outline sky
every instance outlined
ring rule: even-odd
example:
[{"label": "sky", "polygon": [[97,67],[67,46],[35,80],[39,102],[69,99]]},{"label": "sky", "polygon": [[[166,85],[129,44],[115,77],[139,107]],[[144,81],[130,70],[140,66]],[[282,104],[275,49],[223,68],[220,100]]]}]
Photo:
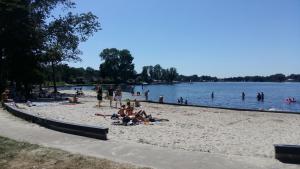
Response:
[{"label": "sky", "polygon": [[175,67],[180,74],[189,75],[206,75],[222,77],[261,75],[265,76],[277,73],[291,74],[296,73],[300,74],[300,0],[175,0],[74,0],[77,4],[74,13],[92,12],[99,17],[102,29],[86,42],[80,44],[82,62],[78,63],[70,63],[70,66],[79,67],[91,67],[98,70],[101,62],[99,54],[103,49],[108,48],[128,49],[134,57],[135,69],[140,72],[143,66],[159,64],[164,68]]}]

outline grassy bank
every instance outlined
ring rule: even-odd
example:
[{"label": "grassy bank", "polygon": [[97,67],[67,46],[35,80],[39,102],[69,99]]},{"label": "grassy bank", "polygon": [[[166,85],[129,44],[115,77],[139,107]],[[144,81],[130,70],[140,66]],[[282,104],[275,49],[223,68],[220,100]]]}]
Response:
[{"label": "grassy bank", "polygon": [[124,164],[118,163],[103,159],[99,159],[75,154],[71,154],[67,152],[61,150],[49,148],[42,147],[40,146],[22,142],[18,142],[4,137],[0,137],[0,169],[20,169],[18,168],[26,169],[33,169],[37,168],[50,169],[82,169],[80,168],[89,169],[136,169],[138,168],[128,164]]}]

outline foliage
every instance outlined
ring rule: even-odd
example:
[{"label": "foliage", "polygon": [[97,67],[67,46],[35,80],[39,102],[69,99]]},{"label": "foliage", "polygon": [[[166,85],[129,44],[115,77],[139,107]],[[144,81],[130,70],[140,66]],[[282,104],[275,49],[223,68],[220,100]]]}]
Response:
[{"label": "foliage", "polygon": [[[31,84],[38,83],[42,81],[42,77],[40,71],[40,67],[39,63],[41,54],[42,42],[42,37],[41,28],[37,26],[41,24],[41,15],[37,16],[39,5],[29,0],[25,1],[17,0],[0,0],[0,21],[1,25],[0,30],[0,48],[1,54],[0,58],[1,72],[1,84],[3,84],[3,81],[8,81],[8,80],[16,82],[17,89],[24,87],[27,96]],[[0,90],[4,90],[2,85]]]},{"label": "foliage", "polygon": [[54,18],[51,14],[52,10],[59,6],[65,9],[74,7],[75,3],[70,0],[0,0],[0,76],[1,80],[0,85],[0,91],[2,91],[7,81],[16,83],[17,90],[26,90],[28,95],[31,85],[42,83],[45,77],[43,73],[42,68],[50,62],[52,65],[53,79],[55,79],[55,65],[63,61],[77,61],[81,59],[77,56],[81,53],[78,49],[79,43],[84,41],[100,28],[97,17],[91,13],[81,14],[75,14],[69,13],[65,16],[59,16],[58,18]]},{"label": "foliage", "polygon": [[238,82],[283,82],[289,79],[289,77],[284,76],[286,75],[280,74],[276,74],[272,75],[263,77],[265,76],[254,76],[238,77],[234,77],[221,79],[219,79],[223,81]]},{"label": "foliage", "polygon": [[99,30],[99,24],[97,21],[97,17],[90,12],[85,14],[75,15],[69,12],[66,16],[60,17],[49,23],[46,27],[46,36],[47,40],[45,44],[46,54],[50,62],[54,62],[55,64],[59,63],[63,61],[79,61],[81,60],[78,55],[82,53],[78,48],[80,42],[83,42],[87,40],[89,36],[93,35],[93,33]]},{"label": "foliage", "polygon": [[166,69],[163,68],[158,64],[153,67],[154,66],[144,66],[140,75],[142,81],[149,83],[153,82],[154,81],[158,81],[171,83],[177,79],[178,78],[178,74],[176,68],[173,67]]},{"label": "foliage", "polygon": [[[86,69],[82,68],[78,68],[70,67],[66,64],[60,64],[56,66],[56,79],[54,79],[58,82],[64,82],[70,84],[91,84],[96,83],[100,81],[99,74],[100,74],[98,70],[94,70],[93,68],[87,67]],[[43,70],[44,70],[45,80],[48,81],[52,81],[52,70],[51,66],[45,66]],[[51,86],[55,84],[51,83],[50,83]]]},{"label": "foliage", "polygon": [[116,83],[126,82],[130,79],[134,79],[135,77],[136,72],[134,70],[133,58],[129,51],[125,49],[121,50],[119,50],[115,48],[110,48],[112,49],[105,49],[99,54],[100,58],[104,61],[100,66],[100,74],[102,78],[107,80],[108,81],[112,81]]}]

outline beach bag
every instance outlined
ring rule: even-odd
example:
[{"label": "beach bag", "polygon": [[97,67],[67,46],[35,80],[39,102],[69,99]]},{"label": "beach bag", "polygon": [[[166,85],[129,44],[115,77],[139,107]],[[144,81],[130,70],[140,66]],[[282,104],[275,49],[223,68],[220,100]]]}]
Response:
[{"label": "beach bag", "polygon": [[119,115],[117,114],[113,114],[111,117],[112,120],[115,120],[119,118]]}]

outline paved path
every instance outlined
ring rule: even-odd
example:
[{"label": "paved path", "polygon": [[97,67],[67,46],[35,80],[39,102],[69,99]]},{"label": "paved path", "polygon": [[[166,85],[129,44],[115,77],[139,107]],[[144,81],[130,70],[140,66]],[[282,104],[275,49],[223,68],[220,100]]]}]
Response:
[{"label": "paved path", "polygon": [[282,164],[272,159],[251,158],[247,157],[233,156],[230,157],[218,154],[196,152],[192,152],[181,150],[175,150],[140,144],[121,144],[118,142],[112,140],[104,141],[78,136],[53,131],[22,120],[8,113],[0,108],[0,135],[6,137],[21,141],[24,141],[49,147],[58,148],[74,153],[109,159],[115,161],[129,163],[136,165],[162,169],[262,169],[264,168],[275,169],[279,168],[292,169],[300,168],[300,166]]}]

